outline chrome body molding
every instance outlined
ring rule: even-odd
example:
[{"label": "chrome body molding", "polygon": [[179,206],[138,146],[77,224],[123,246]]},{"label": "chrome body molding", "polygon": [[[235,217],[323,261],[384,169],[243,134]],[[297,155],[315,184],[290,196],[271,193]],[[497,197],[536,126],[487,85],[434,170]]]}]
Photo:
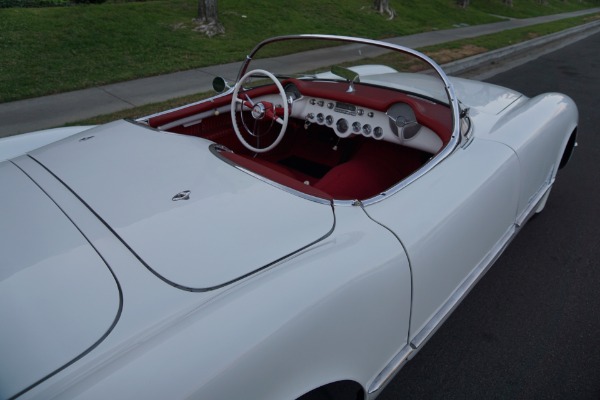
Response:
[{"label": "chrome body molding", "polygon": [[545,196],[551,190],[551,185],[547,185],[544,189],[540,190],[535,202],[532,202],[530,206],[521,218],[521,223],[516,222],[508,229],[504,235],[481,262],[467,277],[459,287],[455,291],[448,300],[418,334],[414,336],[410,343],[412,348],[419,349],[433,334],[450,315],[475,285],[485,274],[498,259],[527,221],[536,211],[538,206]]},{"label": "chrome body molding", "polygon": [[529,204],[527,208],[517,217],[516,224],[517,227],[522,227],[533,214],[540,211],[543,207],[555,180],[554,177],[550,179],[548,184],[544,187],[537,193]]},{"label": "chrome body molding", "polygon": [[392,359],[388,365],[381,371],[370,385],[368,389],[368,399],[374,399],[388,383],[392,380],[395,375],[405,364],[409,360],[409,356],[415,351],[409,344],[400,350]]},{"label": "chrome body molding", "polygon": [[496,245],[481,262],[466,278],[463,282],[453,293],[447,301],[433,317],[411,341],[411,346],[416,349],[420,348],[435,332],[457,307],[479,280],[485,274],[506,248],[510,242],[518,232],[517,225],[512,225]]}]

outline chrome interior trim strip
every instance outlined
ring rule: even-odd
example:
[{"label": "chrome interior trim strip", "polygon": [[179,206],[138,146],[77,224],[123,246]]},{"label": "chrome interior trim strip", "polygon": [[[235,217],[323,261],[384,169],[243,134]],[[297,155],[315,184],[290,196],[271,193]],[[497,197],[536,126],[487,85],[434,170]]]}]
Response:
[{"label": "chrome interior trim strip", "polygon": [[413,351],[415,351],[408,344],[400,350],[377,376],[369,386],[368,391],[368,398],[375,398],[379,393],[391,380],[404,365]]},{"label": "chrome interior trim strip", "polygon": [[220,154],[223,149],[223,147],[217,144],[211,144],[209,147],[210,151],[219,158],[228,164],[239,170],[252,176],[277,188],[293,194],[308,200],[321,204],[332,205],[332,201],[307,194],[294,189],[271,180],[261,175],[257,174],[252,171],[245,168],[224,157]]},{"label": "chrome interior trim strip", "polygon": [[204,103],[213,102],[215,99],[226,96],[233,92],[233,87],[225,92],[211,97],[177,107],[162,111],[135,119],[136,122],[144,124],[147,124],[150,119],[166,114],[193,106]]},{"label": "chrome interior trim strip", "polygon": [[459,135],[453,135],[448,143],[443,150],[421,168],[391,188],[387,191],[369,199],[362,201],[362,203],[365,207],[378,202],[400,191],[424,175],[446,158],[456,149],[459,142]]},{"label": "chrome interior trim strip", "polygon": [[228,113],[230,110],[230,104],[225,106],[217,107],[191,116],[179,119],[158,127],[157,129],[162,130],[167,130],[177,126],[182,125],[188,126],[194,124],[200,123],[203,119],[220,114]]}]

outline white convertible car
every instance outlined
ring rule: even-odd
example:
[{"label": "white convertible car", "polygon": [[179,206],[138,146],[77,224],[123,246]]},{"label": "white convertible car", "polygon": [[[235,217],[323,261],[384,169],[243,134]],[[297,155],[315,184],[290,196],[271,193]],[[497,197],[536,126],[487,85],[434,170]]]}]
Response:
[{"label": "white convertible car", "polygon": [[533,214],[542,210],[559,169],[566,164],[575,145],[578,115],[574,102],[563,94],[549,93],[530,98],[512,90],[480,82],[448,77],[431,59],[413,50],[373,40],[317,35],[277,37],[260,43],[245,60],[234,85],[217,78],[214,85],[223,92],[210,99],[135,120],[123,120],[96,127],[62,128],[0,140],[0,257],[0,399],[314,399],[375,399],[400,368],[417,353]]}]

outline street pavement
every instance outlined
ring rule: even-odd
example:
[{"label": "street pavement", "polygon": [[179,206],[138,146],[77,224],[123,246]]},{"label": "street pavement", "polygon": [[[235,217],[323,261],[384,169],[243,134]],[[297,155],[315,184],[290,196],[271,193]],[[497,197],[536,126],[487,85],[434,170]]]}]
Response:
[{"label": "street pavement", "polygon": [[[55,127],[79,120],[143,105],[211,90],[213,77],[222,76],[232,81],[236,78],[240,63],[231,63],[223,65],[214,66],[135,80],[53,95],[0,104],[0,137]],[[444,30],[434,31],[396,38],[388,39],[389,42],[413,48],[439,44],[461,39],[474,37],[537,24],[599,12],[600,8],[594,8],[574,12],[523,19],[509,19],[502,22]],[[478,63],[482,62],[482,57],[490,59],[491,54],[487,54],[474,59]],[[481,78],[487,76],[475,73],[469,76]],[[505,58],[511,54],[496,53],[500,57]],[[453,64],[447,72],[452,73],[457,64]],[[486,68],[488,76],[492,70],[489,64]],[[459,63],[459,70],[465,64]],[[494,60],[489,63],[498,64]]]}]

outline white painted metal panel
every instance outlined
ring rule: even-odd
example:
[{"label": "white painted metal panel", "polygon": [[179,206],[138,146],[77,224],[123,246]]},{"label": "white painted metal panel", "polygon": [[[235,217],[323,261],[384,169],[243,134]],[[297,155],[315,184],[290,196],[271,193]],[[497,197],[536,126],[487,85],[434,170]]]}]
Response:
[{"label": "white painted metal panel", "polygon": [[[115,231],[151,270],[171,283],[187,288],[202,290],[220,286],[257,270],[327,235],[334,225],[331,206],[310,201],[277,188],[236,169],[211,153],[208,141],[194,137],[163,133],[122,120],[33,152],[32,156],[46,167],[69,187],[101,218]],[[173,201],[173,195],[186,190],[190,191],[189,200]]]},{"label": "white painted metal panel", "polygon": [[[411,291],[408,261],[397,239],[387,230],[370,220],[359,207],[342,207],[336,211],[336,229],[328,238],[285,261],[210,294],[214,296],[208,302],[172,312],[173,318],[164,321],[160,330],[153,327],[146,333],[129,338],[126,344],[116,342],[113,349],[106,349],[113,335],[119,335],[119,327],[130,323],[123,320],[100,349],[109,356],[84,369],[93,373],[73,373],[75,378],[63,381],[59,392],[49,385],[26,398],[45,399],[54,394],[62,399],[75,398],[96,399],[186,398],[279,400],[296,398],[310,389],[336,380],[352,378],[366,386],[400,348],[407,343]],[[167,302],[177,293],[200,300],[208,294],[161,290],[157,295]],[[133,293],[131,312],[148,313],[148,307],[136,304],[138,293]],[[160,299],[150,299],[149,304],[160,303]],[[168,376],[168,385],[160,378]]]},{"label": "white painted metal panel", "polygon": [[120,303],[120,295],[116,282],[107,266],[76,228],[53,202],[23,173],[12,164],[5,162],[0,164],[0,181],[3,187],[0,199],[0,256],[0,360],[0,398],[9,398],[62,367],[79,356],[101,339],[110,329],[118,314]]},{"label": "white painted metal panel", "polygon": [[[560,160],[568,139],[577,125],[578,115],[576,106],[572,99],[565,95],[557,93],[547,93],[528,100],[509,110],[486,131],[478,131],[478,136],[485,139],[501,142],[512,148],[518,155],[522,176],[520,192],[519,213],[526,211],[539,196],[540,192],[545,190],[552,183],[557,171]],[[476,126],[485,116],[477,116],[475,122]]]},{"label": "white painted metal panel", "polygon": [[367,211],[372,217],[391,228],[398,236],[406,247],[411,263],[413,283],[413,308],[411,326],[411,338],[415,336],[450,297],[452,293],[499,241],[515,221],[519,190],[519,167],[517,158],[512,150],[502,144],[475,140],[466,148],[459,148],[438,166],[387,200],[368,206]]},{"label": "white painted metal panel", "polygon": [[93,127],[94,126],[76,126],[72,127],[67,127],[51,129],[0,138],[0,161],[8,160],[53,142],[57,141]]},{"label": "white painted metal panel", "polygon": [[524,96],[520,93],[510,89],[487,83],[452,77],[450,80],[454,87],[456,95],[461,102],[464,108],[470,108],[489,115],[496,115]]}]

